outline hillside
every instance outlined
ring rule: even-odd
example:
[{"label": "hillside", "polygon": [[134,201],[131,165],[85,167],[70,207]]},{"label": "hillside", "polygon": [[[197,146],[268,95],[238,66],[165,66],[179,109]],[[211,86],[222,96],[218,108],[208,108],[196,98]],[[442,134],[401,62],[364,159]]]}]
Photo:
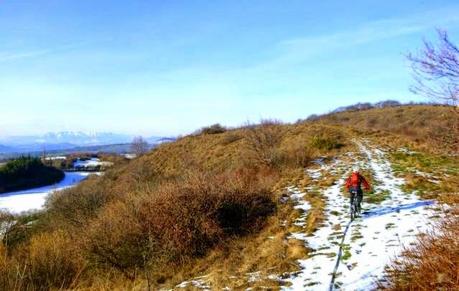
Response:
[{"label": "hillside", "polygon": [[315,118],[316,122],[322,122],[330,124],[350,126],[356,129],[363,130],[380,131],[384,133],[390,133],[407,138],[428,150],[437,149],[444,152],[447,151],[454,152],[459,152],[459,115],[453,106],[408,105],[399,106],[380,108],[376,108],[365,110],[340,112],[322,116]]},{"label": "hillside", "polygon": [[[53,195],[47,203],[47,210],[33,217],[36,222],[30,225],[30,218],[12,219],[14,225],[1,246],[9,252],[0,259],[0,284],[7,289],[19,281],[15,270],[27,260],[29,264],[20,280],[21,288],[29,289],[65,288],[99,290],[146,288],[206,289],[241,288],[275,288],[292,286],[313,287],[327,282],[330,269],[307,271],[309,267],[324,260],[329,264],[335,261],[336,249],[347,222],[346,197],[341,195],[343,178],[354,164],[359,164],[375,188],[365,200],[364,208],[381,215],[381,226],[394,235],[401,230],[395,224],[407,214],[414,225],[427,218],[444,216],[439,210],[429,210],[430,204],[423,204],[422,197],[433,198],[452,204],[456,203],[458,158],[438,153],[442,133],[448,135],[449,131],[438,131],[436,126],[448,126],[455,118],[452,112],[442,107],[424,106],[376,109],[353,112],[343,112],[291,125],[270,121],[231,130],[222,130],[217,134],[205,129],[198,133],[158,147],[146,155],[110,170],[103,177],[92,177],[75,188]],[[371,257],[372,248],[380,245],[367,242],[358,230],[368,227],[363,219],[352,230],[352,237],[344,251],[351,269],[363,267],[354,264],[354,258],[361,256]],[[378,273],[371,273],[368,278],[374,275],[381,276],[389,257],[384,253],[378,254]],[[401,203],[421,203],[416,213],[406,213],[398,209]],[[415,234],[429,229],[427,225],[423,229],[406,228],[411,244],[415,239]],[[352,282],[338,278],[336,283],[355,287]],[[433,142],[428,136],[435,131],[440,136]],[[391,243],[387,243],[385,250],[398,251]],[[400,215],[389,219],[393,207]],[[419,114],[430,120],[416,122]],[[385,207],[390,211],[387,217],[380,210]],[[411,192],[415,189],[421,197]]]}]

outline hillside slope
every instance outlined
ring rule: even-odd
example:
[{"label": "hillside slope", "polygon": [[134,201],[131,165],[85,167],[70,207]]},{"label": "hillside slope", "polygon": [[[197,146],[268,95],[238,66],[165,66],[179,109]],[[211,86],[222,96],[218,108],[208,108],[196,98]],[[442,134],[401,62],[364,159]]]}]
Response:
[{"label": "hillside slope", "polygon": [[393,107],[379,108],[357,111],[346,111],[322,116],[316,119],[319,122],[323,122],[329,124],[350,126],[356,129],[364,130],[379,131],[386,133],[391,133],[408,139],[418,144],[423,145],[426,150],[430,150],[437,149],[441,151],[459,152],[459,114],[455,108],[450,106],[407,105]]},{"label": "hillside slope", "polygon": [[[213,134],[208,130],[160,146],[144,156],[110,170],[104,176],[90,178],[75,188],[54,194],[47,203],[47,210],[30,218],[13,218],[5,216],[14,226],[3,239],[0,261],[0,284],[7,290],[19,285],[23,289],[65,288],[99,290],[151,288],[204,289],[208,286],[213,289],[232,288],[289,288],[304,268],[302,261],[312,256],[314,247],[302,239],[292,238],[292,234],[316,235],[331,221],[331,216],[346,217],[345,211],[329,210],[330,203],[345,203],[346,199],[339,195],[341,178],[355,162],[372,160],[362,155],[355,140],[365,140],[377,147],[384,147],[394,169],[393,175],[408,179],[406,185],[396,185],[405,193],[411,193],[410,182],[416,181],[423,185],[426,195],[435,192],[438,197],[457,191],[457,158],[436,155],[429,139],[421,139],[399,129],[377,133],[388,113],[381,111],[346,112],[324,117],[319,120],[286,125],[271,121]],[[373,207],[393,202],[382,183],[366,202]],[[440,107],[422,107],[431,120],[427,124],[444,124],[444,120],[452,120],[451,113],[437,114]],[[411,113],[400,117],[400,124],[412,124],[418,135],[427,137],[426,123],[412,123]],[[319,174],[312,172],[318,162],[333,166],[338,156],[344,164]],[[376,168],[364,167],[366,176],[376,185],[382,181]],[[410,152],[428,149],[419,163]],[[361,125],[370,112],[378,125]],[[332,187],[339,199],[331,201],[326,191]],[[297,189],[303,194],[293,199],[289,189]],[[27,261],[23,276],[14,272]],[[454,201],[454,195],[445,195],[444,200]],[[429,171],[447,174],[438,177]],[[334,236],[339,236],[340,229],[336,227]],[[397,108],[389,109],[396,114]]]},{"label": "hillside slope", "polygon": [[[29,227],[16,226],[13,232],[20,232],[5,238],[4,243],[9,253],[2,272],[5,286],[15,283],[17,274],[11,273],[24,259],[33,262],[21,284],[30,288],[65,286],[92,287],[95,279],[109,290],[121,283],[115,279],[121,275],[126,279],[121,284],[147,279],[156,286],[173,279],[173,275],[215,250],[229,248],[230,244],[238,239],[255,235],[267,225],[267,220],[278,210],[278,198],[274,187],[282,182],[282,178],[294,175],[319,155],[339,150],[347,143],[342,130],[333,126],[311,125],[284,125],[266,121],[260,125],[247,127],[213,135],[203,134],[185,137],[176,142],[162,145],[148,154],[133,161],[109,171],[102,178],[92,177],[75,188],[58,193],[50,198],[42,218]],[[42,256],[49,252],[58,252],[53,256]],[[67,272],[56,272],[56,267]]]}]

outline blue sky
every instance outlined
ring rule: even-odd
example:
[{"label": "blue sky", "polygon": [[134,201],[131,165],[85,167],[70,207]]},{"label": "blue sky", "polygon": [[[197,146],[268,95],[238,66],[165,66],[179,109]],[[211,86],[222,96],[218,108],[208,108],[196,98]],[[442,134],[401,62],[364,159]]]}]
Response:
[{"label": "blue sky", "polygon": [[30,134],[64,130],[107,131],[147,135],[172,135],[186,133],[215,122],[233,126],[263,118],[275,118],[290,122],[314,113],[323,113],[340,106],[362,101],[373,102],[387,99],[422,101],[421,97],[412,95],[408,90],[411,80],[408,64],[402,54],[420,48],[423,38],[435,38],[435,27],[448,29],[453,40],[459,40],[459,5],[458,1],[370,0],[346,1],[337,0],[315,1],[174,1],[36,0],[24,1],[0,1],[0,136]]}]

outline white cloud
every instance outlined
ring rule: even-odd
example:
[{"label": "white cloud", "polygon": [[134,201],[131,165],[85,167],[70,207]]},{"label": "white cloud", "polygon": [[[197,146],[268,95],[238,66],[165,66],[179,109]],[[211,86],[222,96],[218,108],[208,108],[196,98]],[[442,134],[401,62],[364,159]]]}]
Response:
[{"label": "white cloud", "polygon": [[76,42],[74,43],[51,48],[47,48],[25,51],[22,52],[18,51],[13,52],[5,51],[0,51],[0,63],[31,58],[33,58],[65,52],[79,48],[91,44],[88,42]]},{"label": "white cloud", "polygon": [[278,65],[306,60],[323,53],[370,43],[374,42],[408,35],[438,28],[446,28],[459,25],[459,5],[446,8],[440,9],[423,13],[410,15],[402,18],[385,19],[366,23],[352,29],[345,30],[330,34],[297,38],[283,41],[278,44],[279,53],[277,57],[264,65]]}]

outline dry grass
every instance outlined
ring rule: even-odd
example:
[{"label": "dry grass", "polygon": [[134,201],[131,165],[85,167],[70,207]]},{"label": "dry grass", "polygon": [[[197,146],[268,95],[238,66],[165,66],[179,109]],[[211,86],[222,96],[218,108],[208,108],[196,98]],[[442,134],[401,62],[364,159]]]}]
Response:
[{"label": "dry grass", "polygon": [[15,256],[8,255],[7,249],[2,243],[0,246],[0,284],[2,290],[45,290],[67,288],[71,287],[76,281],[83,271],[85,266],[79,252],[68,235],[62,232],[53,232],[40,234],[32,238],[27,246],[22,246],[14,251]]},{"label": "dry grass", "polygon": [[414,191],[424,199],[437,199],[445,203],[454,204],[457,199],[459,188],[459,158],[456,156],[435,154],[417,151],[415,152],[402,152],[396,149],[391,152],[390,158],[397,176],[402,176],[405,180],[404,191],[409,192]]},{"label": "dry grass", "polygon": [[458,209],[456,208],[453,212],[438,228],[435,232],[420,236],[415,246],[407,249],[401,257],[392,263],[386,272],[386,276],[380,284],[380,288],[386,290],[457,290],[459,287],[459,222]]},{"label": "dry grass", "polygon": [[[302,177],[302,168],[319,155],[336,153],[346,141],[341,130],[334,126],[310,125],[283,125],[276,122],[264,122],[260,125],[214,133],[184,137],[173,143],[163,145],[138,159],[116,166],[101,177],[93,177],[76,187],[54,195],[47,202],[47,210],[30,223],[25,221],[14,229],[16,240],[3,246],[2,268],[9,271],[0,273],[0,281],[4,282],[5,289],[25,288],[36,289],[38,285],[56,289],[72,287],[85,290],[119,290],[172,285],[182,279],[192,277],[205,270],[214,275],[215,284],[227,284],[217,278],[229,278],[231,273],[236,273],[244,283],[248,281],[245,272],[274,269],[277,274],[297,268],[291,261],[306,252],[301,246],[287,248],[284,242],[287,229],[281,225],[283,220],[293,219],[291,206],[279,204],[275,191],[286,186],[292,176]],[[263,252],[256,251],[262,245]]]},{"label": "dry grass", "polygon": [[[458,128],[459,130],[459,114],[450,106],[438,106],[416,105],[414,106],[407,106],[391,107],[378,109],[378,108],[360,111],[344,112],[327,115],[320,118],[316,122],[322,122],[350,126],[362,131],[371,131],[375,133],[380,132],[380,136],[383,137],[389,133],[395,134],[429,151],[446,152],[459,152]],[[394,142],[392,137],[389,142]]]},{"label": "dry grass", "polygon": [[[148,286],[155,290],[160,286],[172,286],[182,280],[206,274],[215,288],[225,287],[240,288],[267,286],[275,289],[278,284],[266,277],[258,283],[248,284],[248,273],[263,270],[262,276],[294,271],[297,267],[293,261],[308,254],[302,243],[285,244],[285,238],[292,229],[284,226],[284,222],[291,225],[298,215],[290,204],[279,203],[281,192],[288,185],[308,186],[310,181],[304,178],[303,169],[319,156],[333,156],[349,149],[349,141],[358,131],[319,122],[284,125],[277,122],[264,122],[258,126],[247,126],[242,128],[184,137],[173,143],[165,144],[139,158],[127,163],[122,163],[110,170],[102,177],[91,178],[74,188],[52,196],[47,203],[47,210],[31,223],[25,222],[14,231],[17,238],[14,244],[1,244],[0,281],[4,290],[37,289],[39,284],[48,289],[71,288],[85,290],[143,290]],[[320,195],[309,193],[305,197],[312,206],[305,229],[312,233],[323,221],[324,201]],[[335,177],[322,180],[320,187],[326,187],[334,182]]]}]

